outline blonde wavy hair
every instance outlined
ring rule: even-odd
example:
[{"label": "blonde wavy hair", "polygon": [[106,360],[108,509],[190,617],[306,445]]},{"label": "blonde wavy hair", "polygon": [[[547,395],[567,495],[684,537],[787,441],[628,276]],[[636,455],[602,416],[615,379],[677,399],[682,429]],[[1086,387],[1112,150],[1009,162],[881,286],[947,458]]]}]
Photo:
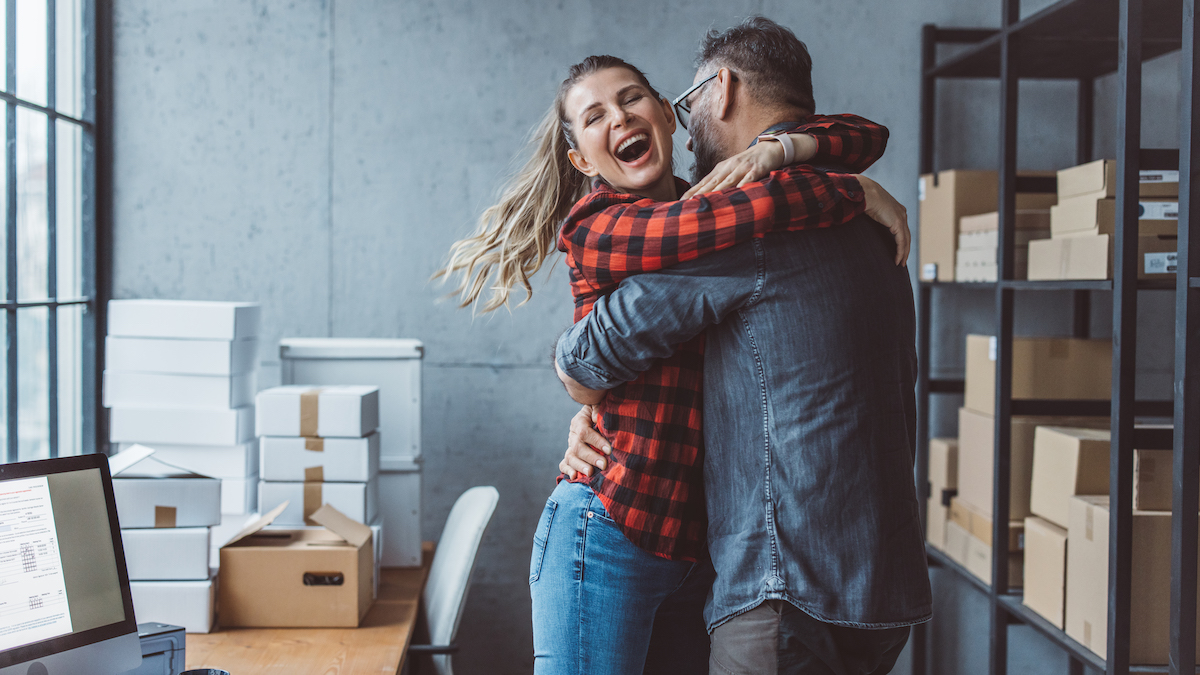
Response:
[{"label": "blonde wavy hair", "polygon": [[[518,284],[527,295],[518,305],[528,302],[533,292],[530,278],[540,270],[545,261],[556,249],[555,242],[559,228],[573,205],[588,192],[588,177],[576,170],[568,158],[568,150],[575,147],[575,139],[564,109],[564,100],[576,83],[597,71],[617,67],[630,70],[656,99],[661,97],[640,70],[617,57],[601,55],[590,57],[570,68],[568,76],[560,85],[553,105],[532,131],[526,146],[530,155],[524,165],[502,188],[497,202],[483,212],[473,234],[456,242],[451,248],[447,264],[432,277],[446,281],[455,276],[461,277],[454,292],[459,298],[461,307],[472,305],[485,313],[507,305],[512,289]],[[488,289],[492,294],[485,300],[480,298]]]}]

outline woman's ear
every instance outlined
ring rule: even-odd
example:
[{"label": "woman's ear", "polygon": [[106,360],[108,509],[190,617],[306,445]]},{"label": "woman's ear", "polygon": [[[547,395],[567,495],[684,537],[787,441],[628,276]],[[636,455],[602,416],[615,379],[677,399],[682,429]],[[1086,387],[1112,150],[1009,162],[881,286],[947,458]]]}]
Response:
[{"label": "woman's ear", "polygon": [[575,168],[580,172],[589,177],[595,177],[599,173],[596,167],[586,160],[582,154],[575,149],[569,149],[567,153],[570,161]]},{"label": "woman's ear", "polygon": [[676,131],[677,123],[677,119],[674,112],[674,108],[668,99],[662,97],[661,102],[665,115],[669,125],[669,130],[672,134]]}]

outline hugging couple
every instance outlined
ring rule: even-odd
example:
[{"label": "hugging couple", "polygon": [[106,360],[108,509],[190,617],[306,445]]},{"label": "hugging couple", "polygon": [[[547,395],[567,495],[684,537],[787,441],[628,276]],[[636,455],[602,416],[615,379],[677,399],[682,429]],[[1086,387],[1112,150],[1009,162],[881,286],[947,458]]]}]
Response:
[{"label": "hugging couple", "polygon": [[[459,275],[463,301],[490,310],[504,305],[516,284],[531,292],[529,280],[556,248],[566,254],[577,322],[558,341],[554,365],[570,396],[585,406],[573,420],[561,475],[536,528],[530,573],[537,675],[671,673],[885,674],[892,669],[913,625],[930,619],[931,600],[913,473],[916,367],[913,299],[906,267],[910,239],[905,210],[875,182],[858,174],[883,155],[888,130],[856,115],[814,115],[810,54],[789,29],[757,16],[702,40],[693,86],[671,104],[637,68],[613,56],[592,56],[573,66],[531,142],[532,157],[482,218],[476,234],[455,244],[442,275]],[[692,186],[672,174],[672,133],[682,123],[696,158]]]}]

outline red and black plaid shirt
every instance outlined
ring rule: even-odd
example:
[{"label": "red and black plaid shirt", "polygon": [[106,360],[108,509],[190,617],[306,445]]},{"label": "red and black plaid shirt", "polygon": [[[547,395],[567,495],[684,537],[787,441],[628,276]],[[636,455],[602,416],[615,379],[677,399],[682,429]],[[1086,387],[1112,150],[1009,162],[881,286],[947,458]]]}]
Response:
[{"label": "red and black plaid shirt", "polygon": [[[614,290],[622,279],[638,273],[659,270],[771,232],[842,225],[864,212],[861,186],[853,175],[822,172],[807,165],[796,165],[774,172],[764,181],[680,202],[658,202],[618,192],[601,182],[577,204],[563,224],[558,246],[567,256],[577,322],[588,314],[597,298]],[[589,482],[608,512],[635,545],[658,556],[671,559],[695,560],[703,553],[707,524],[703,491],[702,383],[704,338],[702,333],[634,380],[612,389],[598,406],[600,431],[613,446],[607,468],[590,478],[578,473],[576,482]],[[819,147],[812,165],[834,165],[861,173],[884,153],[888,129],[853,115],[813,116],[793,131],[813,135]],[[677,178],[682,193],[688,185]]]}]

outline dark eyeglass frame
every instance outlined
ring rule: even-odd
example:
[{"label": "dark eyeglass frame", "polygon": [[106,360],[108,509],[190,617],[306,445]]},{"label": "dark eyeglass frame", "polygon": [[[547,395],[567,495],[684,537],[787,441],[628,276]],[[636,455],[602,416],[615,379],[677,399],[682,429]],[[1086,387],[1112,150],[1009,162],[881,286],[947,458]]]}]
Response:
[{"label": "dark eyeglass frame", "polygon": [[691,110],[690,106],[687,102],[688,97],[720,74],[720,68],[714,73],[693,85],[673,101],[672,105],[675,110],[677,118],[684,129],[688,129],[686,120],[690,115]]}]

